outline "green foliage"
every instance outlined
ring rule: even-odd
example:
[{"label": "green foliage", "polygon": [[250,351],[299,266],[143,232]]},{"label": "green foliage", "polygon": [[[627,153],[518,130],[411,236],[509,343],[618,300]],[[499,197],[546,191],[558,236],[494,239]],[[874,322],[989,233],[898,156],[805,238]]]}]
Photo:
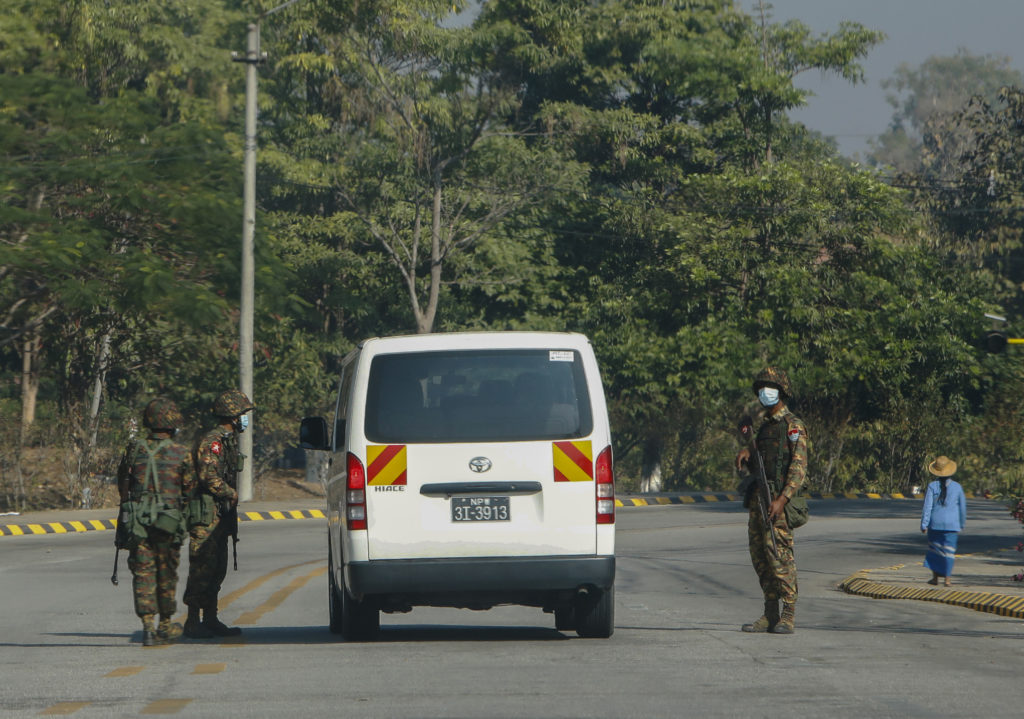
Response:
[{"label": "green foliage", "polygon": [[[901,64],[892,77],[882,82],[883,87],[891,91],[887,99],[893,110],[891,128],[871,142],[872,150],[868,161],[877,166],[888,166],[900,172],[937,172],[933,151],[939,148],[932,144],[932,160],[922,157],[926,135],[932,134],[940,125],[945,136],[941,152],[947,163],[956,166],[958,152],[970,142],[970,131],[964,126],[958,134],[952,121],[974,96],[989,104],[995,103],[1003,86],[1024,85],[1024,76],[1010,66],[1010,58],[990,55],[976,56],[961,47],[954,56],[932,56],[917,67]],[[945,179],[944,173],[934,179]]]},{"label": "green foliage", "polygon": [[[601,361],[612,413],[621,483],[633,488],[660,470],[667,488],[732,489],[736,418],[751,409],[750,377],[766,363],[784,365],[796,382],[795,408],[810,428],[812,489],[898,491],[918,482],[929,456],[956,456],[968,487],[1010,493],[1021,484],[1020,411],[1010,398],[1024,388],[1024,376],[1003,357],[983,356],[974,344],[984,310],[1020,311],[1021,91],[970,101],[951,93],[947,112],[925,118],[919,100],[950,77],[1002,78],[999,61],[962,56],[899,75],[900,122],[921,135],[914,172],[894,182],[837,158],[834,147],[787,118],[807,97],[793,79],[810,70],[861,82],[861,61],[883,34],[849,22],[820,37],[799,22],[773,23],[762,4],[752,18],[731,0],[490,0],[470,27],[451,22],[465,2],[376,0],[340,4],[308,0],[263,18],[260,27],[269,61],[261,65],[257,236],[256,467],[261,472],[292,442],[297,418],[326,412],[339,358],[363,337],[413,331],[475,329],[577,330],[590,335]],[[238,253],[240,224],[242,69],[227,52],[241,47],[247,23],[279,2],[43,2],[9,4],[0,18],[0,361],[14,376],[26,337],[42,339],[41,411],[54,411],[80,500],[133,416],[156,394],[173,395],[193,425],[206,423],[212,397],[236,383]],[[88,409],[97,379],[105,391],[99,417]]]}]

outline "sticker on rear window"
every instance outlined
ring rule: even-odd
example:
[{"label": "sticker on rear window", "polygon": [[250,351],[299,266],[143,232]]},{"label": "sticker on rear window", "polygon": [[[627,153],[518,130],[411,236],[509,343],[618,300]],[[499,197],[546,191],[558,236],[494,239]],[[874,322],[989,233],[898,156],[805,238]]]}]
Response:
[{"label": "sticker on rear window", "polygon": [[549,361],[570,362],[574,362],[574,353],[571,351],[549,351]]}]

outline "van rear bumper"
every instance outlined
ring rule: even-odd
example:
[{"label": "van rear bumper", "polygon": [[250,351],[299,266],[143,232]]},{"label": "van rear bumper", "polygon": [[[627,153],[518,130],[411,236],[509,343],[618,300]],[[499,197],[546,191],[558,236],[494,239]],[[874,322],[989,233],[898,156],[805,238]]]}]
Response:
[{"label": "van rear bumper", "polygon": [[386,560],[352,563],[345,567],[346,584],[353,595],[408,595],[464,593],[543,592],[573,591],[586,585],[608,590],[613,586],[615,575],[615,556],[588,556],[584,557],[540,556],[541,557]]}]

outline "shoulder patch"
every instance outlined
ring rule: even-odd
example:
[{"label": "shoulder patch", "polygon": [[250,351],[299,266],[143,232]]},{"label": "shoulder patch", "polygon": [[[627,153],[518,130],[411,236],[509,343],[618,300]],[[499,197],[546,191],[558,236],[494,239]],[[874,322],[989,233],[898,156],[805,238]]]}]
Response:
[{"label": "shoulder patch", "polygon": [[210,449],[213,453],[219,456],[221,452],[222,448],[222,443],[218,440],[211,442]]},{"label": "shoulder patch", "polygon": [[794,443],[798,441],[800,437],[800,430],[799,426],[795,425],[789,428],[787,432],[787,437],[789,441]]}]

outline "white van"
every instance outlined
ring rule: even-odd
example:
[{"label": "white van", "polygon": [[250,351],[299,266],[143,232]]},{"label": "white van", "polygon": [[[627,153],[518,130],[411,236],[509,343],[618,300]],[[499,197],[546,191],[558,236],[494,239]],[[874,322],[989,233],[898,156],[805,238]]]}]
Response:
[{"label": "white van", "polygon": [[350,639],[370,639],[378,633],[380,612],[406,612],[416,605],[487,609],[500,604],[535,606],[554,614],[556,628],[588,637],[608,637],[613,633],[615,512],[611,438],[604,395],[594,354],[587,338],[579,334],[527,332],[477,332],[368,339],[344,359],[331,433],[323,417],[304,418],[299,436],[303,447],[331,452],[327,477],[330,629]]}]

